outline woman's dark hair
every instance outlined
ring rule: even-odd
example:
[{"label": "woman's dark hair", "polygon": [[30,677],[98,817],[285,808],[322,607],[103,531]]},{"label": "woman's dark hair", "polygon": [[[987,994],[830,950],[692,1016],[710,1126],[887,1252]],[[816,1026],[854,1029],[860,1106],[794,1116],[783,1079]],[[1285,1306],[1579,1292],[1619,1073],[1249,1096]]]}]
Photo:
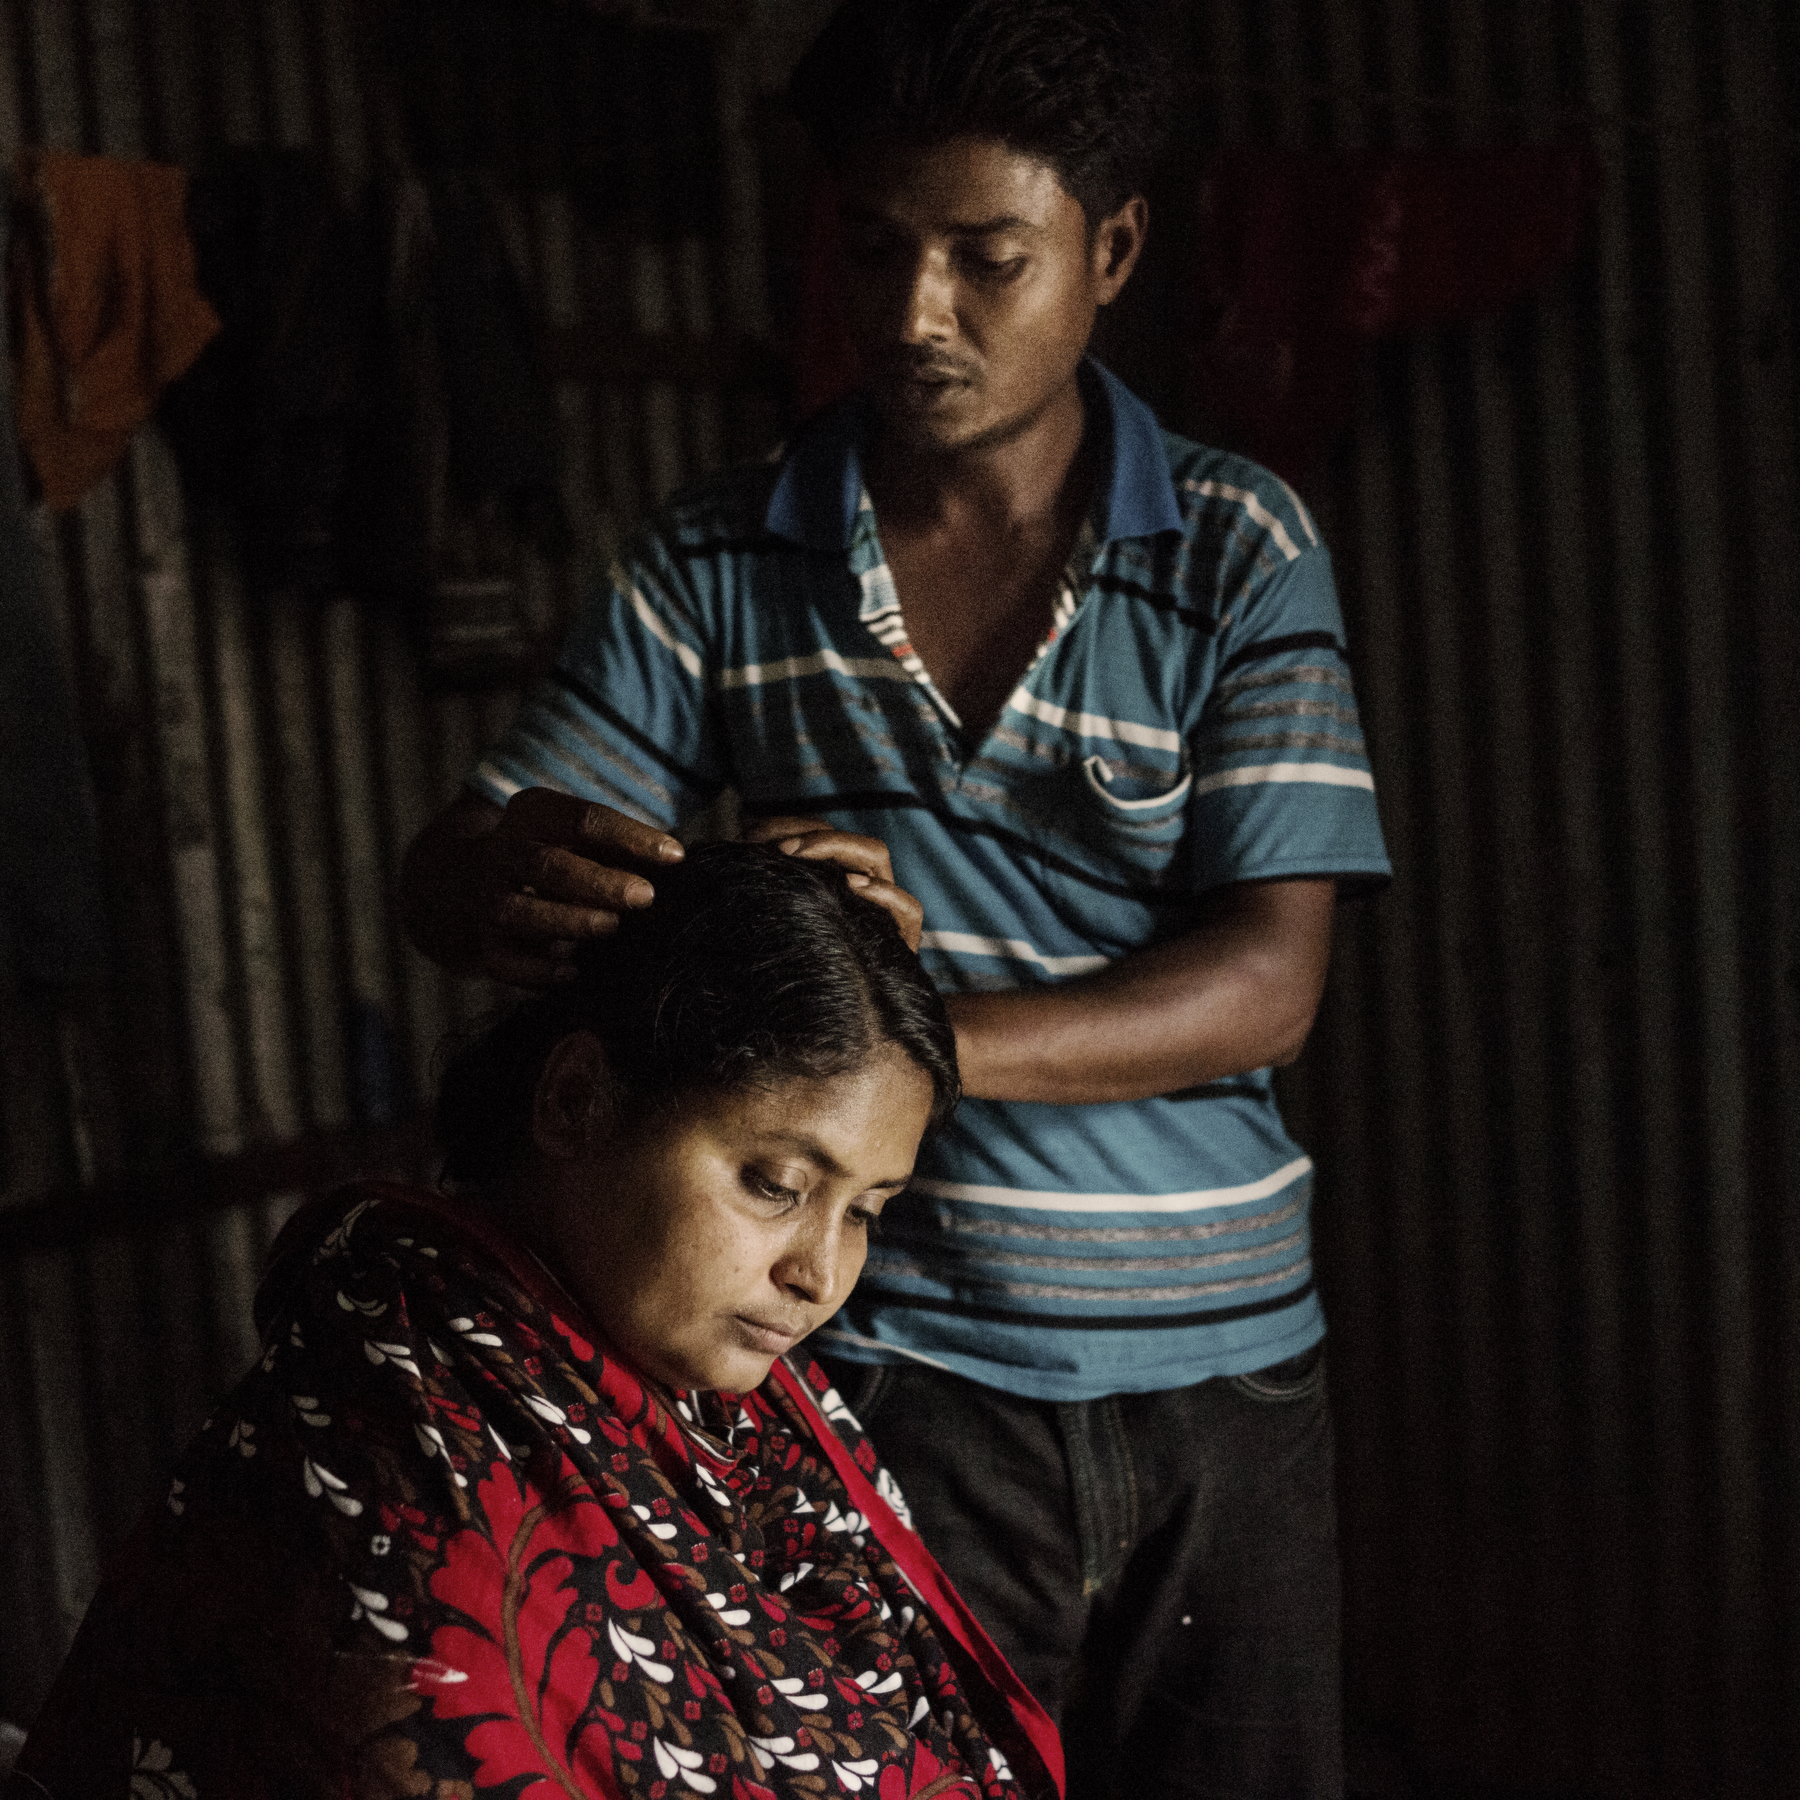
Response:
[{"label": "woman's dark hair", "polygon": [[885,140],[931,146],[962,135],[996,139],[1049,163],[1086,214],[1090,228],[1145,186],[1170,122],[1174,97],[1169,61],[1146,13],[1148,0],[844,0],[791,74],[788,99],[827,163],[834,168],[859,147]]},{"label": "woman's dark hair", "polygon": [[841,869],[788,856],[768,846],[718,842],[692,847],[681,865],[656,873],[653,905],[626,914],[616,934],[589,943],[578,956],[578,978],[563,989],[526,1001],[453,1056],[441,1080],[435,1124],[447,1176],[466,1183],[493,1179],[518,1167],[530,1145],[535,1091],[549,1051],[569,1033],[586,1028],[601,1039],[615,1085],[613,1098],[627,1121],[642,1119],[688,1095],[723,1093],[848,1073],[888,1043],[904,1051],[933,1082],[932,1130],[945,1122],[960,1096],[952,1026],[936,989],[886,911],[852,891]]}]

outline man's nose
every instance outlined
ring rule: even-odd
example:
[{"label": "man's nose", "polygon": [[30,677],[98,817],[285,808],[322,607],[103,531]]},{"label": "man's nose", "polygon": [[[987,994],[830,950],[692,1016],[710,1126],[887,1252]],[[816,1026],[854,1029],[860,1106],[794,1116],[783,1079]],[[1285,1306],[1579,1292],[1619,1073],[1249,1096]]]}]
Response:
[{"label": "man's nose", "polygon": [[937,250],[926,250],[914,262],[904,297],[900,335],[903,342],[914,345],[938,344],[949,341],[957,333],[955,291],[947,254]]}]

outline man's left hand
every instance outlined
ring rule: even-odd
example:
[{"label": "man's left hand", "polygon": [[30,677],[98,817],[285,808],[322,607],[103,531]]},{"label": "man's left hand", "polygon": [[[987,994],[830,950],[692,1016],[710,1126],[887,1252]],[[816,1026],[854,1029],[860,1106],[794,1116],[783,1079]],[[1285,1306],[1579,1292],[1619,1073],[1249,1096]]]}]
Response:
[{"label": "man's left hand", "polygon": [[873,837],[844,831],[823,820],[800,817],[777,817],[750,822],[744,834],[749,842],[775,843],[784,853],[834,864],[846,870],[848,885],[860,896],[884,908],[895,920],[908,947],[917,953],[923,925],[923,911],[919,900],[895,884],[887,845]]}]

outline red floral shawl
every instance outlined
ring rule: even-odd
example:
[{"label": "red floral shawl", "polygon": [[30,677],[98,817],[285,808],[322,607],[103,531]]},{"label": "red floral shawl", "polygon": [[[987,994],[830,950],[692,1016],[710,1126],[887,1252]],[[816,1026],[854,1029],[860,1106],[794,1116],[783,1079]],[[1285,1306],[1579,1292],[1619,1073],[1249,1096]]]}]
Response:
[{"label": "red floral shawl", "polygon": [[782,1362],[754,1394],[681,1396],[672,1415],[594,1336],[544,1268],[470,1205],[403,1186],[364,1184],[310,1205],[284,1231],[258,1305],[265,1353],[202,1431],[96,1601],[20,1760],[25,1793],[160,1800],[505,1795],[511,1800],[767,1800],[847,1794],[866,1800],[1054,1800],[1063,1778],[1055,1733],[905,1522],[899,1493],[815,1364],[802,1377]]}]

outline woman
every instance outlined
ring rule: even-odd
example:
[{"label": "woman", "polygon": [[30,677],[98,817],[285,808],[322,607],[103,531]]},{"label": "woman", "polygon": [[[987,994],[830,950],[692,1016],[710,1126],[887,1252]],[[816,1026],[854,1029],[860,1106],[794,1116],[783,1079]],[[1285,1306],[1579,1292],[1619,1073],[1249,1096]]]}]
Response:
[{"label": "woman", "polygon": [[892,919],[831,869],[756,846],[708,845],[657,879],[656,901],[590,950],[577,983],[520,1009],[452,1064],[438,1106],[451,1194],[368,1183],[309,1205],[282,1232],[257,1307],[265,1354],[205,1428],[94,1606],[20,1762],[24,1793],[193,1800],[225,1796],[719,1796],[1050,1796],[1061,1788],[1056,1736],[905,1524],[903,1502],[816,1366],[782,1359],[843,1301],[861,1268],[868,1230],[957,1096],[953,1037],[940,1002]]}]

